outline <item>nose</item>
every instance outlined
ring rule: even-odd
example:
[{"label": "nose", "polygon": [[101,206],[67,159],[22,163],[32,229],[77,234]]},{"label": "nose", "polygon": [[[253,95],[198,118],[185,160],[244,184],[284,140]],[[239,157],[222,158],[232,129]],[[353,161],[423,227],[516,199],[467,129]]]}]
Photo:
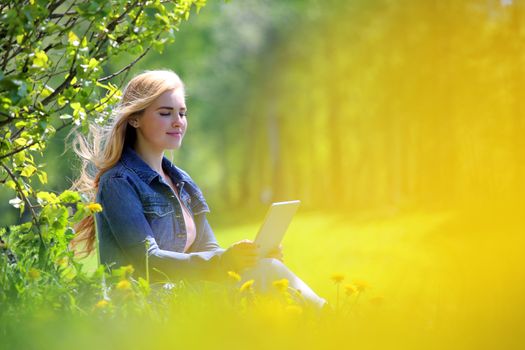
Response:
[{"label": "nose", "polygon": [[182,126],[183,124],[183,118],[178,114],[177,113],[173,119],[172,124],[172,126],[176,127],[174,126]]}]

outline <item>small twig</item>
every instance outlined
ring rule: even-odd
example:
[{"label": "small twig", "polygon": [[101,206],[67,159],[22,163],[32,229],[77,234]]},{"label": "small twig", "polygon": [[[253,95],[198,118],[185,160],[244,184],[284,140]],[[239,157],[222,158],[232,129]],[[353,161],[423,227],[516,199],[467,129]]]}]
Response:
[{"label": "small twig", "polygon": [[17,130],[10,138],[12,140],[14,140],[24,129],[25,131],[25,126],[23,126],[23,127]]},{"label": "small twig", "polygon": [[49,17],[50,19],[61,18],[65,16],[73,16],[79,14],[75,11],[66,11],[68,12],[52,14]]},{"label": "small twig", "polygon": [[98,82],[103,82],[111,79],[114,77],[119,75],[125,71],[129,70],[129,69],[147,54],[151,48],[151,46],[149,46],[145,51],[129,64],[118,71],[105,77],[98,79]]},{"label": "small twig", "polygon": [[8,63],[9,61],[9,55],[11,48],[13,36],[11,35],[9,39],[7,41],[8,45],[6,49],[5,50],[4,58],[3,59],[2,70],[5,71]]},{"label": "small twig", "polygon": [[75,67],[76,59],[76,55],[75,55],[71,66],[69,70],[69,74],[67,78],[63,81],[61,85],[60,85],[47,97],[42,101],[42,104],[45,105],[47,104],[66,88],[67,88],[74,77],[75,76],[73,67],[74,68]]},{"label": "small twig", "polygon": [[0,155],[0,160],[8,157],[15,154],[20,152],[32,146],[41,142],[40,140],[38,141],[32,141],[21,147],[12,151],[2,155]]},{"label": "small twig", "polygon": [[1,165],[5,170],[9,176],[13,181],[14,182],[18,192],[29,209],[32,216],[33,225],[35,226],[40,239],[42,244],[46,249],[48,247],[47,246],[44,240],[38,224],[38,217],[31,203],[27,197],[24,193],[14,174],[11,171],[2,161]]}]

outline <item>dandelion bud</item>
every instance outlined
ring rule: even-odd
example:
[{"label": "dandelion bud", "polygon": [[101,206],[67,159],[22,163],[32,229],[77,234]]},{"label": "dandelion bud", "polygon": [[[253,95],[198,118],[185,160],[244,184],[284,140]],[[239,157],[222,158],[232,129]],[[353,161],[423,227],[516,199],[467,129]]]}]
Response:
[{"label": "dandelion bud", "polygon": [[117,283],[116,288],[119,290],[127,290],[131,289],[131,283],[127,280],[122,280]]}]

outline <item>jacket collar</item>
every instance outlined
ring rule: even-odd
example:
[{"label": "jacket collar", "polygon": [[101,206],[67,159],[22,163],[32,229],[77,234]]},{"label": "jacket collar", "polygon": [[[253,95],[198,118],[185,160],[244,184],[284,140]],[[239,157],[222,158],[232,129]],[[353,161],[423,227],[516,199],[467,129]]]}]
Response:
[{"label": "jacket collar", "polygon": [[[126,167],[133,171],[144,181],[149,184],[156,178],[161,176],[157,172],[150,167],[136,152],[132,147],[125,145],[123,151],[121,161]],[[190,181],[190,178],[178,168],[174,165],[165,157],[162,158],[162,167],[168,174],[176,184],[186,183]]]},{"label": "jacket collar", "polygon": [[[184,186],[186,191],[192,199],[191,206],[194,214],[199,214],[203,212],[210,212],[209,206],[207,204],[201,191],[186,172],[172,164],[166,157],[163,157],[162,166],[172,180],[181,191]],[[145,162],[139,156],[132,147],[125,145],[123,151],[121,158],[121,163],[127,168],[134,172],[145,182],[150,185],[153,180],[157,178],[160,182],[160,175]]]}]

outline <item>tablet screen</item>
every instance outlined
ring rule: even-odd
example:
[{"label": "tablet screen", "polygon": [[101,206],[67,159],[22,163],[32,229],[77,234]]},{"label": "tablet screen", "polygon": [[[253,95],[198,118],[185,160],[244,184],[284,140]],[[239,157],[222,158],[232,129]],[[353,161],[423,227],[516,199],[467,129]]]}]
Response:
[{"label": "tablet screen", "polygon": [[264,221],[254,241],[255,243],[259,245],[259,255],[262,257],[266,256],[271,250],[279,246],[290,223],[300,204],[300,200],[296,200],[292,201],[273,203],[267,213]]}]

